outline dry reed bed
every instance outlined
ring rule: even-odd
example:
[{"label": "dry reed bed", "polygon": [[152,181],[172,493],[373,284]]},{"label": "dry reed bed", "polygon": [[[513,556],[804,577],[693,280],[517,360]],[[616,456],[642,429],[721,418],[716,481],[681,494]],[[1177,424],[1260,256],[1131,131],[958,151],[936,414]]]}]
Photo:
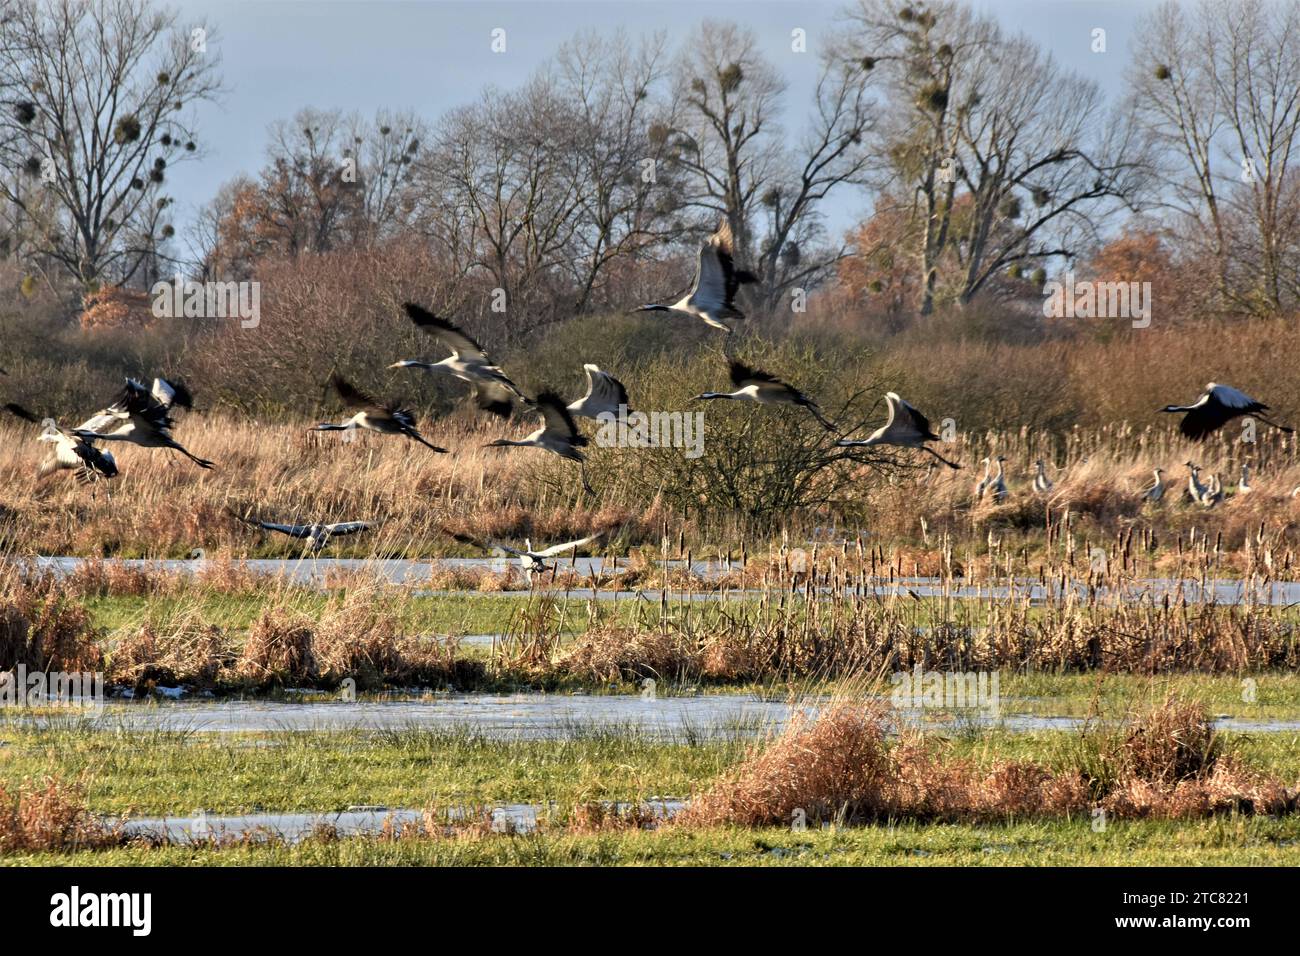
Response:
[{"label": "dry reed bed", "polygon": [[[122,477],[87,491],[65,474],[38,481],[34,466],[44,452],[27,426],[0,420],[0,551],[35,554],[182,556],[200,548],[212,555],[301,554],[298,544],[253,531],[230,514],[252,512],[277,520],[369,520],[381,526],[372,533],[335,544],[333,554],[439,555],[458,550],[446,529],[499,539],[553,541],[603,530],[602,550],[658,544],[665,532],[700,553],[733,553],[740,538],[749,537],[757,554],[774,529],[736,515],[667,503],[624,476],[628,469],[609,468],[596,499],[583,493],[573,465],[534,450],[484,450],[484,442],[522,427],[483,421],[458,412],[428,426],[431,439],[453,450],[448,456],[414,451],[408,443],[361,434],[349,442],[305,430],[308,423],[261,424],[219,416],[193,415],[177,432],[190,448],[218,462],[218,469],[206,473],[177,456],[131,448],[121,450]],[[830,526],[835,537],[865,529],[872,545],[884,540],[921,545],[943,532],[964,547],[992,532],[1038,542],[1049,523],[1070,512],[1079,533],[1101,540],[1135,526],[1154,531],[1160,548],[1172,549],[1178,536],[1196,528],[1236,550],[1262,524],[1279,537],[1279,549],[1295,548],[1300,502],[1289,496],[1300,483],[1296,438],[1261,426],[1255,443],[1241,443],[1235,423],[1203,445],[1189,445],[1168,427],[1136,429],[1124,424],[1062,434],[1027,430],[967,435],[945,453],[966,463],[961,472],[929,467],[924,458],[903,453],[899,459],[916,467],[874,473],[865,466],[851,496],[833,508],[781,516],[794,540]],[[1191,457],[1233,491],[1242,461],[1253,465],[1252,490],[1210,511],[1185,501],[1186,461]],[[1005,454],[1012,497],[1002,505],[973,502],[971,492],[982,455]],[[1164,467],[1170,487],[1161,505],[1144,505],[1138,496],[1154,467]],[[1044,500],[1030,491],[1033,461],[1042,457],[1056,486]]]},{"label": "dry reed bed", "polygon": [[[161,684],[218,690],[264,690],[282,686],[334,687],[349,677],[364,689],[388,687],[587,686],[645,679],[730,684],[767,680],[832,679],[855,673],[912,669],[967,671],[994,670],[1248,673],[1300,667],[1300,634],[1292,608],[1251,602],[1231,606],[1147,597],[1128,603],[1116,597],[1133,583],[1121,570],[1050,581],[1060,592],[1052,601],[1034,602],[1024,587],[1012,591],[1013,578],[992,579],[970,599],[956,596],[967,584],[949,574],[933,598],[921,601],[904,587],[877,597],[863,573],[815,565],[801,576],[767,572],[764,589],[701,605],[690,601],[688,592],[663,593],[656,604],[642,603],[636,619],[612,619],[604,602],[586,601],[587,625],[576,638],[569,635],[556,608],[559,592],[523,604],[489,657],[462,654],[455,640],[409,633],[414,591],[365,579],[324,595],[300,587],[261,585],[259,614],[248,629],[219,627],[204,618],[202,584],[127,572],[120,581],[93,567],[68,585],[49,575],[0,574],[0,669],[105,671],[108,684],[144,691]],[[106,635],[94,626],[82,601],[117,583],[134,593],[186,595],[161,622],[152,618]],[[255,581],[227,569],[218,579],[229,586],[251,586]]]},{"label": "dry reed bed", "polygon": [[[170,453],[129,448],[119,454],[120,477],[88,489],[78,487],[66,473],[39,481],[34,472],[45,448],[34,443],[34,431],[0,421],[0,548],[9,552],[43,554],[183,556],[200,547],[211,553],[243,553],[264,543],[258,534],[229,513],[253,513],[276,521],[369,520],[381,526],[358,544],[364,553],[436,553],[455,546],[443,528],[508,539],[580,536],[599,526],[639,543],[663,524],[657,509],[624,505],[617,486],[604,488],[601,502],[590,499],[575,479],[576,467],[526,449],[512,455],[479,447],[490,439],[512,434],[519,426],[475,423],[454,415],[430,429],[429,439],[452,449],[454,454],[415,453],[409,443],[360,434],[348,442],[306,431],[307,423],[265,425],[197,415],[180,425],[176,434],[190,449],[218,463],[209,473]],[[301,547],[281,540],[274,545],[280,553],[298,554]]]}]

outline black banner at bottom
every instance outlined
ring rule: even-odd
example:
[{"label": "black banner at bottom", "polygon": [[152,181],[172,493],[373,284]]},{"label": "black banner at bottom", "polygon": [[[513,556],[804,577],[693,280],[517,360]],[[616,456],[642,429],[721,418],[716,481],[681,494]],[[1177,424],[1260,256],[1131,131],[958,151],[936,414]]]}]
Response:
[{"label": "black banner at bottom", "polygon": [[732,869],[714,869],[399,869],[81,868],[0,870],[0,893],[12,938],[77,935],[82,940],[188,941],[197,930],[219,925],[260,941],[337,943],[356,934],[404,936],[416,925],[487,929],[495,942],[516,932],[523,940],[576,921],[589,927],[651,925],[664,920],[689,919],[693,935],[708,935],[711,928],[732,944],[751,933],[767,936],[775,923],[793,919],[801,934],[843,933],[843,919],[869,919],[872,925],[926,927],[936,932],[984,928],[996,932],[1050,931],[1053,938],[1102,932],[1147,937],[1165,933],[1182,940],[1193,933],[1226,945],[1260,929],[1277,932],[1292,926],[1300,873],[1294,869],[909,869]]}]

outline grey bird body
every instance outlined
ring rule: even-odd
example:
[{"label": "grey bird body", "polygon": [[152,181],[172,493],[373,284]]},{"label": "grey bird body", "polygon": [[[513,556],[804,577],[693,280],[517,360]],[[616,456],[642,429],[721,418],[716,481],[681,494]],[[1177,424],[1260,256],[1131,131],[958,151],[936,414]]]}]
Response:
[{"label": "grey bird body", "polygon": [[629,405],[627,390],[620,381],[594,364],[585,364],[584,369],[587,381],[587,390],[585,395],[567,406],[568,411],[575,417],[596,418],[602,414],[619,416],[621,410],[627,410]]},{"label": "grey bird body", "polygon": [[190,406],[191,399],[187,389],[162,379],[155,379],[153,390],[147,389],[140,383],[128,378],[125,388],[114,402],[71,431],[77,437],[94,442],[120,441],[146,448],[158,448],[178,451],[202,468],[211,469],[214,462],[195,456],[173,438],[171,431],[176,423],[170,413],[174,405]]},{"label": "grey bird body", "polygon": [[347,431],[357,427],[383,434],[403,436],[439,453],[447,453],[445,449],[431,443],[422,436],[417,428],[413,413],[398,403],[382,403],[352,385],[340,376],[334,375],[330,382],[347,408],[356,410],[353,415],[341,423],[321,423],[309,429],[316,431]]},{"label": "grey bird body", "polygon": [[889,445],[901,447],[919,449],[928,453],[936,459],[951,468],[958,469],[960,465],[941,456],[925,443],[932,441],[940,441],[940,436],[934,433],[926,417],[894,392],[887,392],[886,397],[888,417],[884,425],[877,429],[864,440],[853,440],[841,439],[835,443],[841,447],[867,447],[879,445]]},{"label": "grey bird body", "polygon": [[316,553],[325,548],[333,537],[355,534],[370,529],[373,525],[369,522],[351,521],[328,523],[298,524],[285,524],[240,517],[240,520],[263,530],[279,533],[295,539],[304,540],[308,549]]},{"label": "grey bird body", "polygon": [[752,402],[770,405],[790,405],[806,408],[827,431],[835,431],[835,426],[822,413],[817,403],[795,387],[775,376],[732,359],[729,363],[729,377],[735,389],[731,392],[705,392],[695,396],[694,400],[731,400]]}]

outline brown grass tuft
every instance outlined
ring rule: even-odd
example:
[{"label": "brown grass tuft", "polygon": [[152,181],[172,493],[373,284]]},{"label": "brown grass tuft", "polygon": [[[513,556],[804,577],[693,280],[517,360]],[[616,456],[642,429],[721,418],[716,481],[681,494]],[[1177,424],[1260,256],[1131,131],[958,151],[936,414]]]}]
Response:
[{"label": "brown grass tuft", "polygon": [[707,792],[692,801],[677,819],[680,824],[705,826],[729,824],[748,826],[770,826],[790,823],[796,811],[801,809],[809,820],[873,818],[890,809],[896,776],[885,734],[886,712],[878,706],[837,700],[815,717],[796,714],[783,734],[754,753]]},{"label": "brown grass tuft", "polygon": [[26,781],[16,786],[0,782],[0,855],[28,852],[67,851],[107,847],[119,844],[122,839],[118,830],[103,823],[84,806],[82,790],[78,786],[65,784],[58,777],[51,777],[38,784]]},{"label": "brown grass tuft", "polygon": [[262,612],[250,629],[246,644],[236,669],[241,678],[256,686],[291,684],[314,676],[316,672],[313,654],[313,623],[303,615],[277,607],[271,607]]}]

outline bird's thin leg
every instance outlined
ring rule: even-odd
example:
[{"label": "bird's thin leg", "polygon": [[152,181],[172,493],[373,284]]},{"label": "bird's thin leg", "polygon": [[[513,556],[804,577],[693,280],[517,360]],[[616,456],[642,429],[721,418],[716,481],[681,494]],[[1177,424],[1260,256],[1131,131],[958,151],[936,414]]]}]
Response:
[{"label": "bird's thin leg", "polygon": [[928,446],[922,445],[922,449],[932,455],[942,463],[953,469],[960,469],[962,466],[947,459],[940,455]]},{"label": "bird's thin leg", "polygon": [[593,496],[596,496],[596,492],[589,483],[586,475],[585,462],[580,462],[580,474],[583,486],[587,493]]},{"label": "bird's thin leg", "polygon": [[433,444],[414,431],[409,431],[405,434],[411,439],[425,446],[435,452],[440,453],[446,453],[447,450]]},{"label": "bird's thin leg", "polygon": [[838,429],[835,424],[825,417],[818,407],[810,402],[806,407],[826,430],[833,433],[838,434]]},{"label": "bird's thin leg", "polygon": [[1254,417],[1268,425],[1273,427],[1286,433],[1294,433],[1294,428],[1273,421],[1261,415],[1256,414]]},{"label": "bird's thin leg", "polygon": [[198,457],[179,445],[171,446],[204,469],[210,469],[214,467],[214,463],[212,461]]}]

